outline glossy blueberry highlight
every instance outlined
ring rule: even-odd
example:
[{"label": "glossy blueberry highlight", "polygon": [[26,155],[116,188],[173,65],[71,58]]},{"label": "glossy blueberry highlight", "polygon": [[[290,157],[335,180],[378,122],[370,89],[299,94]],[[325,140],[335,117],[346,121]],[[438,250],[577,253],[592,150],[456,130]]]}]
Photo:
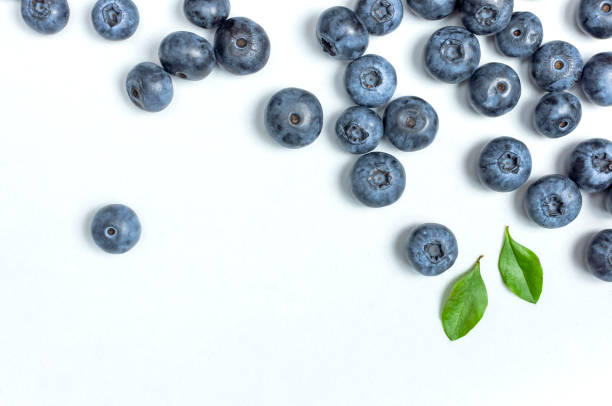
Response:
[{"label": "glossy blueberry highlight", "polygon": [[54,34],[62,30],[67,24],[70,16],[70,12],[67,0],[21,0],[21,10],[22,16],[27,25],[38,32],[44,34]]},{"label": "glossy blueberry highlight", "polygon": [[495,34],[506,28],[510,21],[513,13],[514,0],[460,0],[459,8],[461,15],[462,23],[468,30],[477,35],[488,35]]},{"label": "glossy blueberry highlight", "polygon": [[527,181],[530,176],[532,168],[532,160],[531,155],[526,145],[522,142],[516,139],[509,137],[500,137],[493,140],[486,145],[480,154],[478,166],[478,174],[480,179],[483,184],[494,191],[503,192],[510,192],[519,188]]},{"label": "glossy blueberry highlight", "polygon": [[344,80],[345,87],[348,93],[354,102],[359,105],[369,107],[378,107],[388,102],[394,94],[397,83],[397,78],[395,68],[385,59],[377,55],[365,55],[351,62],[345,71]]},{"label": "glossy blueberry highlight", "polygon": [[396,99],[388,105],[385,112],[383,121],[385,130],[385,134],[394,146],[403,151],[417,151],[425,148],[433,142],[437,134],[439,126],[439,121],[437,113],[431,105],[423,99],[412,96],[407,96]]},{"label": "glossy blueberry highlight", "polygon": [[377,35],[385,35],[395,30],[401,23],[403,16],[403,7],[402,0],[360,0],[357,6],[356,13],[358,17],[362,22],[370,34]]},{"label": "glossy blueberry highlight", "polygon": [[576,129],[582,117],[582,109],[581,104],[578,98],[570,93],[562,92],[554,92],[543,96],[536,107],[534,117],[534,124],[539,133],[550,138],[559,138],[567,135]]},{"label": "glossy blueberry highlight", "polygon": [[425,48],[425,64],[427,69],[432,76],[444,82],[453,84],[462,82],[470,77],[479,66],[481,54],[480,45],[476,36],[462,27],[448,26],[440,29],[431,36]]},{"label": "glossy blueberry highlight", "polygon": [[527,193],[525,200],[525,208],[528,215],[534,222],[543,227],[548,229],[564,227],[576,219],[580,212],[582,207],[582,197],[577,185],[570,178],[560,175],[551,175],[542,178],[529,187]]},{"label": "glossy blueberry highlight", "polygon": [[337,6],[325,10],[319,17],[316,28],[316,34],[320,45],[323,51],[329,55],[336,58],[346,60],[352,60],[357,58],[364,54],[369,44],[369,34],[367,29],[355,12],[345,7]]},{"label": "glossy blueberry highlight", "polygon": [[201,80],[210,74],[215,66],[216,61],[212,45],[205,39],[195,34],[183,31],[179,31],[170,34],[163,39],[159,49],[159,55],[160,61],[164,69],[169,73],[184,79],[193,80]]},{"label": "glossy blueberry highlight", "polygon": [[422,17],[429,20],[438,20],[448,16],[457,8],[457,0],[407,0],[407,5],[413,12]]},{"label": "glossy blueberry highlight", "polygon": [[364,154],[373,151],[379,144],[384,134],[384,129],[382,120],[376,113],[368,108],[360,106],[354,106],[345,110],[336,123],[336,134],[343,148],[349,152],[355,154]]},{"label": "glossy blueberry highlight", "polygon": [[530,74],[535,84],[542,89],[549,92],[566,90],[574,86],[581,78],[583,67],[583,60],[577,48],[567,42],[561,41],[552,41],[543,45],[533,54],[530,67]]},{"label": "glossy blueberry highlight", "polygon": [[397,201],[403,193],[405,188],[406,178],[405,172],[401,163],[392,155],[380,152],[371,152],[360,157],[354,165],[350,178],[352,191],[356,198],[366,205],[370,207],[378,208],[390,205]]},{"label": "glossy blueberry highlight", "polygon": [[570,158],[569,171],[569,177],[583,190],[590,193],[602,192],[612,186],[612,142],[601,138],[595,138],[583,142],[577,145]]},{"label": "glossy blueberry highlight", "polygon": [[261,26],[255,22],[247,18],[241,17],[226,19],[217,30],[215,34],[214,43],[215,56],[220,65],[226,70],[231,73],[239,75],[248,75],[259,71],[267,64],[270,54],[270,41],[267,34]]},{"label": "glossy blueberry highlight", "polygon": [[92,10],[91,16],[93,25],[96,31],[104,38],[110,40],[123,40],[132,36],[135,32],[139,24],[139,12],[137,7],[133,1],[129,0],[98,0]]},{"label": "glossy blueberry highlight", "polygon": [[183,7],[184,14],[189,21],[198,26],[207,29],[217,28],[228,18],[230,11],[230,4],[229,0],[184,0]]},{"label": "glossy blueberry highlight", "polygon": [[115,254],[121,254],[126,252],[133,248],[139,240],[141,235],[141,224],[135,212],[128,207],[120,204],[113,204],[104,207],[97,212],[92,221],[90,229],[93,240],[99,247],[108,253]]},{"label": "glossy blueberry highlight", "polygon": [[612,0],[581,0],[579,6],[577,17],[579,26],[587,33],[596,38],[603,39],[612,38]]},{"label": "glossy blueberry highlight", "polygon": [[581,85],[584,92],[590,101],[601,106],[612,106],[612,52],[605,52],[594,55],[587,63],[584,68],[583,72]]},{"label": "glossy blueberry highlight", "polygon": [[513,109],[517,104],[521,95],[521,83],[518,74],[510,67],[504,64],[498,63],[489,63],[478,68],[469,80],[469,94],[472,105],[477,111],[484,115],[491,117],[497,117],[507,113]]},{"label": "glossy blueberry highlight", "polygon": [[405,255],[414,268],[420,273],[426,276],[436,276],[441,274],[451,268],[454,264],[458,255],[458,245],[455,237],[451,230],[441,224],[428,223],[420,226],[411,232],[405,247]]},{"label": "glossy blueberry highlight", "polygon": [[135,105],[148,112],[158,112],[166,108],[170,103],[173,97],[173,87],[172,80],[169,74],[159,66],[149,62],[145,62],[137,65],[129,72],[126,82],[126,91],[131,100]]},{"label": "glossy blueberry highlight", "polygon": [[523,58],[533,55],[541,45],[543,38],[543,29],[541,21],[537,16],[530,12],[515,12],[507,26],[495,35],[495,42],[500,52],[507,56]]},{"label": "glossy blueberry highlight", "polygon": [[603,281],[612,282],[612,229],[606,229],[594,236],[587,246],[585,255],[588,268],[590,272]]},{"label": "glossy blueberry highlight", "polygon": [[607,192],[606,191],[605,202],[605,207],[608,212],[608,213],[612,214],[612,188],[609,188]]}]

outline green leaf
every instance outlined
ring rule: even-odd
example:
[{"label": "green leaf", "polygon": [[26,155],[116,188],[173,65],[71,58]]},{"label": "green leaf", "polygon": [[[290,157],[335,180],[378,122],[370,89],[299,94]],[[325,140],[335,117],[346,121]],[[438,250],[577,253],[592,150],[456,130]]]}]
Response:
[{"label": "green leaf", "polygon": [[477,261],[473,268],[458,280],[454,286],[442,312],[442,322],[444,330],[449,339],[453,341],[463,337],[467,334],[476,326],[483,316],[488,304],[488,297],[486,287],[480,273],[480,263],[481,257]]},{"label": "green leaf", "polygon": [[539,258],[530,250],[514,241],[510,235],[508,227],[506,227],[505,240],[500,256],[498,265],[503,280],[506,286],[519,297],[531,303],[537,303],[541,295],[543,284],[543,270]]}]

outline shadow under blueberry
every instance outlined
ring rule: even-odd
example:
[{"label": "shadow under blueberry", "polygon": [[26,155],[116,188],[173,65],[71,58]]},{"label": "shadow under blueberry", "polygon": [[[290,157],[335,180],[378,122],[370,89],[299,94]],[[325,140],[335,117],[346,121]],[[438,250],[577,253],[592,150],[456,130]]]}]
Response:
[{"label": "shadow under blueberry", "polygon": [[520,124],[524,131],[529,134],[539,136],[534,123],[534,116],[536,107],[540,99],[534,98],[526,100],[524,98],[517,107],[519,111],[518,115]]},{"label": "shadow under blueberry", "polygon": [[352,191],[350,179],[353,167],[359,156],[354,156],[356,157],[351,157],[343,167],[339,179],[340,183],[340,187],[347,200],[352,206],[357,207],[361,207],[367,209],[374,210],[376,209],[369,208],[359,202],[355,196],[354,196]]},{"label": "shadow under blueberry", "polygon": [[91,233],[91,224],[95,216],[99,209],[100,208],[96,208],[89,211],[85,217],[82,229],[85,240],[89,246],[93,248],[97,248],[97,247],[92,238]]},{"label": "shadow under blueberry", "polygon": [[412,267],[405,254],[405,250],[406,244],[413,230],[419,225],[415,224],[411,225],[406,227],[399,233],[394,246],[394,253],[396,258],[399,263],[403,265],[404,270],[408,273],[412,274],[417,273]]},{"label": "shadow under blueberry", "polygon": [[283,148],[281,145],[276,142],[268,132],[265,125],[265,113],[267,105],[271,98],[281,89],[277,89],[260,98],[258,102],[254,114],[253,121],[253,126],[256,130],[257,135],[262,139],[269,145],[274,147]]},{"label": "shadow under blueberry", "polygon": [[509,193],[513,194],[513,203],[514,209],[521,219],[522,223],[532,226],[532,228],[539,228],[528,216],[524,204],[528,189],[538,179],[534,179],[532,173],[532,178],[517,190]]},{"label": "shadow under blueberry", "polygon": [[467,80],[456,85],[455,85],[453,90],[457,103],[458,108],[462,110],[466,113],[474,117],[484,117],[472,107],[471,101],[469,95],[469,78]]},{"label": "shadow under blueberry", "polygon": [[572,261],[573,265],[585,273],[592,275],[587,266],[586,261],[585,253],[588,245],[592,238],[596,235],[598,231],[592,231],[594,232],[583,233],[580,237],[576,242],[573,250]]},{"label": "shadow under blueberry", "polygon": [[471,184],[475,188],[484,191],[490,191],[487,187],[480,182],[478,174],[478,163],[480,156],[481,151],[483,150],[485,146],[491,140],[485,140],[473,146],[468,152],[464,167],[465,173]]},{"label": "shadow under blueberry", "polygon": [[435,84],[443,83],[434,78],[427,70],[425,62],[425,48],[431,36],[436,30],[430,32],[423,35],[414,42],[415,45],[412,49],[410,55],[410,61],[411,61],[413,70],[418,72],[422,72],[422,76],[426,78],[430,83],[437,83]]},{"label": "shadow under blueberry", "polygon": [[304,19],[305,23],[303,29],[305,41],[309,49],[314,53],[322,57],[325,57],[329,59],[333,58],[324,53],[318,41],[316,28],[320,13],[316,13]]},{"label": "shadow under blueberry", "polygon": [[[555,169],[557,173],[562,175],[567,176],[569,172],[569,166],[570,158],[573,152],[578,145],[579,141],[564,145],[561,151],[558,155],[558,160]],[[570,137],[573,134],[569,134]]]}]

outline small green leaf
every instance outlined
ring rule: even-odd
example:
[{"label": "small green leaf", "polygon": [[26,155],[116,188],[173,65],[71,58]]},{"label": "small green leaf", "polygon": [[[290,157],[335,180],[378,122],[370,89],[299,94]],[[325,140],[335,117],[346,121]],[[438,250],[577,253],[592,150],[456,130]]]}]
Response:
[{"label": "small green leaf", "polygon": [[442,312],[442,321],[444,330],[449,339],[453,341],[463,337],[476,326],[483,316],[488,304],[488,297],[486,287],[480,273],[480,263],[481,257],[477,261],[473,268],[460,278],[454,286]]},{"label": "small green leaf", "polygon": [[543,284],[543,270],[539,259],[535,253],[514,241],[510,236],[508,227],[506,227],[505,240],[499,259],[499,269],[503,280],[506,286],[519,297],[531,303],[537,303],[541,295]]}]

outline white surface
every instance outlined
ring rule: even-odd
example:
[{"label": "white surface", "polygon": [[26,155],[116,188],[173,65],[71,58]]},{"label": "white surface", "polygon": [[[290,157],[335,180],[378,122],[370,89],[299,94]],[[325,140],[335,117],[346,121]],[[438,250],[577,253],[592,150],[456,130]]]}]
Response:
[{"label": "white surface", "polygon": [[[570,404],[609,405],[612,326],[612,287],[586,273],[579,256],[586,237],[612,223],[599,197],[585,196],[583,213],[572,225],[560,230],[544,230],[529,222],[519,207],[525,188],[514,194],[490,193],[478,184],[471,169],[480,146],[494,136],[515,136],[528,144],[534,159],[533,179],[562,170],[564,156],[581,140],[609,133],[610,111],[584,102],[584,119],[575,134],[555,141],[536,135],[529,124],[531,112],[541,95],[527,79],[527,65],[500,56],[490,39],[482,38],[483,62],[502,61],[517,69],[523,81],[523,96],[517,109],[502,118],[488,119],[474,114],[466,104],[465,87],[434,82],[424,72],[421,55],[425,40],[438,28],[459,22],[457,17],[430,23],[407,13],[400,28],[388,37],[372,38],[369,52],[386,56],[398,70],[398,95],[420,95],[432,103],[442,119],[438,137],[431,147],[418,153],[401,153],[386,143],[380,149],[398,155],[408,173],[407,190],[398,204],[379,210],[362,207],[347,193],[346,176],[356,158],[341,150],[332,131],[336,117],[351,103],[340,84],[344,65],[318,51],[313,26],[328,1],[232,0],[232,16],[246,15],[263,24],[274,44],[269,65],[253,77],[235,77],[218,69],[204,82],[175,81],[175,100],[161,114],[146,114],[131,105],[123,91],[124,76],[133,65],[144,60],[156,61],[156,47],[166,33],[176,30],[204,32],[183,19],[177,0],[140,1],[141,27],[128,42],[112,43],[97,36],[88,21],[92,1],[71,1],[72,17],[66,30],[46,38],[30,30],[21,20],[18,1],[1,0],[0,11],[2,45],[0,179],[0,404],[8,406],[191,405],[379,405]],[[262,129],[263,106],[273,93],[286,86],[304,87],[320,97],[326,116],[325,131],[314,145],[294,152],[276,145]],[[480,254],[485,254],[481,269],[489,292],[489,307],[481,323],[464,339],[451,344],[444,335],[439,318],[441,304],[452,281],[469,268]],[[409,226],[431,221],[443,223],[455,231],[461,250],[455,268],[440,277],[426,278],[413,271],[399,255],[399,245]],[[541,302],[536,307],[516,298],[503,286],[496,265],[506,224],[516,239],[538,253],[546,271]],[[145,232],[137,248],[123,256],[106,255],[90,242],[87,223],[96,209],[110,202],[126,203],[138,211]],[[560,39],[572,41],[586,58],[612,48],[612,41],[593,40],[578,31],[571,16],[575,0],[541,1],[516,0],[516,10],[532,10],[544,21],[545,41]]]}]

